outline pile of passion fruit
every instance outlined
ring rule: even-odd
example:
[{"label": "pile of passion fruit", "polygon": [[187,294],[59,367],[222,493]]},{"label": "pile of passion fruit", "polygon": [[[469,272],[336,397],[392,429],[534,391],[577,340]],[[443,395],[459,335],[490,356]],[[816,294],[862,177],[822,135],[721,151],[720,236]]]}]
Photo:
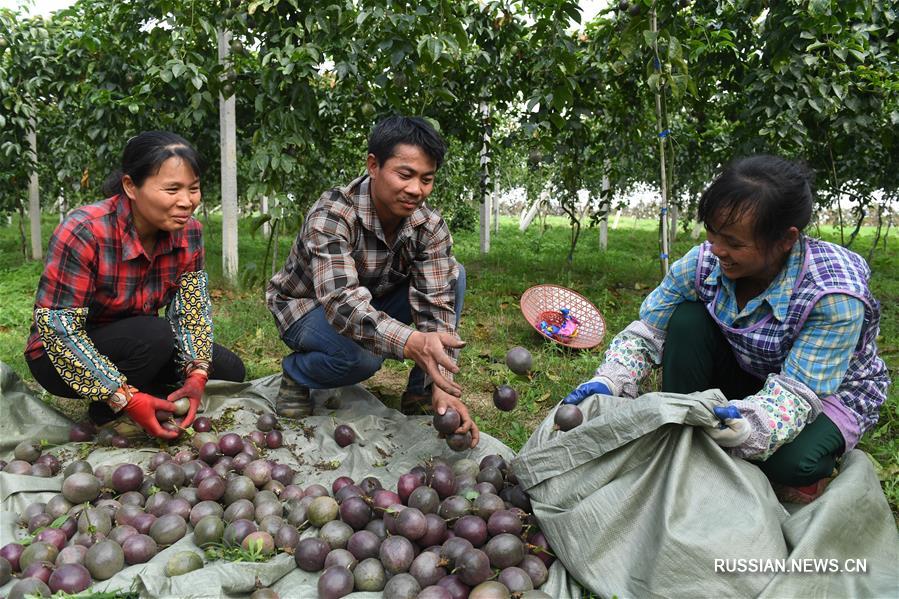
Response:
[{"label": "pile of passion fruit", "polygon": [[[47,501],[29,504],[19,515],[20,539],[0,548],[0,586],[16,576],[9,598],[82,592],[131,565],[144,563],[192,532],[195,549],[174,553],[164,567],[167,576],[181,576],[215,559],[267,559],[278,553],[292,554],[297,566],[306,572],[322,572],[317,584],[320,598],[338,598],[354,591],[381,591],[390,598],[549,597],[538,591],[554,558],[546,540],[532,519],[530,502],[504,457],[491,454],[480,461],[429,459],[399,477],[395,489],[386,489],[374,475],[357,481],[341,475],[328,488],[320,483],[306,484],[290,466],[262,456],[265,448],[280,448],[283,439],[277,418],[263,413],[254,432],[244,436],[233,432],[213,433],[207,417],[197,418],[190,447],[154,453],[144,467],[129,463],[93,467],[85,460],[75,460],[65,466],[37,442],[25,441],[15,448],[15,459],[1,466],[10,473],[55,476],[63,469],[62,491]],[[258,589],[253,599],[278,597],[272,589]]]},{"label": "pile of passion fruit", "polygon": [[[538,589],[548,578],[548,568],[556,558],[531,513],[531,503],[505,458],[491,454],[480,460],[430,458],[399,477],[395,489],[386,489],[374,475],[357,481],[341,475],[327,487],[319,483],[308,484],[290,466],[265,457],[266,450],[282,447],[283,435],[277,417],[263,413],[250,434],[214,433],[211,420],[200,415],[193,423],[190,446],[155,452],[144,467],[129,463],[93,467],[85,460],[74,460],[63,468],[62,491],[47,501],[29,504],[20,514],[21,538],[0,548],[0,587],[16,577],[9,599],[86,591],[96,582],[110,579],[125,567],[146,562],[190,533],[196,549],[177,552],[168,559],[164,573],[172,578],[196,570],[217,559],[266,560],[278,553],[291,554],[300,570],[319,573],[318,597],[335,599],[356,591],[379,591],[392,599],[533,599],[550,597]],[[24,441],[15,448],[12,462],[0,461],[0,469],[13,474],[52,477],[62,469],[62,462],[35,441]],[[432,422],[451,448],[460,452],[470,446],[470,434],[456,434],[462,418],[451,408]],[[125,448],[128,441],[83,423],[72,426],[69,439]],[[578,407],[561,405],[555,410],[555,429],[567,431],[584,421]],[[531,355],[521,347],[510,350],[506,363],[515,374],[527,374],[531,366]],[[505,384],[493,392],[496,408],[509,411],[517,404],[517,392]],[[355,431],[348,425],[338,425],[333,434],[341,448],[356,442]],[[274,589],[259,588],[251,599],[278,599]],[[159,414],[159,420],[173,426],[170,413]]]}]

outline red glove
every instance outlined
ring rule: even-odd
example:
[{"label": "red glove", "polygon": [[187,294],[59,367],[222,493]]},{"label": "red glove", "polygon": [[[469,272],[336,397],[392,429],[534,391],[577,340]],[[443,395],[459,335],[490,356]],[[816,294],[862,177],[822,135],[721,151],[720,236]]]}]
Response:
[{"label": "red glove", "polygon": [[156,418],[156,410],[174,412],[174,405],[164,400],[142,392],[135,392],[131,396],[124,409],[129,416],[149,434],[155,437],[166,439],[173,439],[177,437],[179,432],[164,429]]},{"label": "red glove", "polygon": [[188,376],[183,386],[167,396],[167,401],[172,402],[178,399],[186,397],[190,402],[189,410],[179,425],[183,428],[189,427],[195,419],[197,411],[200,405],[207,381],[207,375],[201,371],[195,371]]}]

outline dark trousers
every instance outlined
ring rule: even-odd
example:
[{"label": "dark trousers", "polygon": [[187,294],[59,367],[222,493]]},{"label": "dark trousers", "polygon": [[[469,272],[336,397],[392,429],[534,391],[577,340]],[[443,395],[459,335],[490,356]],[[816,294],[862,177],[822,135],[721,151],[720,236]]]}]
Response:
[{"label": "dark trousers", "polygon": [[[99,352],[109,358],[116,367],[127,379],[129,383],[144,392],[163,397],[178,387],[181,382],[182,375],[175,359],[176,355],[174,335],[170,324],[166,319],[155,316],[135,316],[88,330],[87,334]],[[80,397],[59,375],[48,356],[44,354],[39,358],[27,362],[36,381],[48,392],[59,397],[75,398]],[[213,344],[210,378],[242,382],[247,374],[242,360],[231,351],[217,344]],[[104,402],[92,402],[89,408],[91,419],[99,423],[112,420],[112,412]]]},{"label": "dark trousers", "polygon": [[[685,302],[676,309],[669,322],[662,361],[662,391],[688,393],[719,387],[728,399],[742,399],[759,391],[764,382],[741,368],[726,338],[703,304],[695,302]],[[793,441],[784,445],[765,461],[756,463],[772,482],[794,486],[803,486],[811,484],[830,475],[838,458],[844,452],[844,440],[838,428],[825,414],[821,413],[799,433]]]}]

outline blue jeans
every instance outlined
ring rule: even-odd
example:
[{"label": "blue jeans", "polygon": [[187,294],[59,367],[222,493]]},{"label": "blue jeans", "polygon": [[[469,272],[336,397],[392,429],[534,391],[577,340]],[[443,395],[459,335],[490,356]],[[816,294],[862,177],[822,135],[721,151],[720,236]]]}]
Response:
[{"label": "blue jeans", "polygon": [[[323,307],[319,305],[296,322],[282,335],[282,340],[294,351],[282,360],[283,372],[299,383],[312,389],[327,389],[356,384],[369,378],[380,369],[385,358],[374,354],[349,337],[339,334],[327,320]],[[371,301],[373,307],[406,324],[412,324],[411,307],[409,301],[409,284],[404,284],[389,295]],[[459,264],[459,271],[455,293],[455,326],[458,331],[466,284],[466,274],[463,266]],[[410,373],[407,388],[410,393],[425,394],[425,372],[416,365]]]}]

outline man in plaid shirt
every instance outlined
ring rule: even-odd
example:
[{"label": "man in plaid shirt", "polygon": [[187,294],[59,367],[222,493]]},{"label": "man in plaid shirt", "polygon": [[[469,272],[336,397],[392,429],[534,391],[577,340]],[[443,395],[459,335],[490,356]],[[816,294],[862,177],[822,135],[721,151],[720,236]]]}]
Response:
[{"label": "man in plaid shirt", "polygon": [[428,403],[440,415],[450,408],[460,413],[462,423],[457,433],[472,433],[471,447],[478,443],[478,430],[460,399],[461,389],[454,379],[458,349],[465,345],[456,335],[465,287],[464,269],[452,256],[452,238],[443,217],[425,205],[446,150],[445,142],[424,118],[397,116],[384,119],[373,128],[368,142],[367,173],[344,187],[327,190],[311,208],[283,269],[270,280],[265,297],[284,341],[294,352],[283,359],[282,383],[276,403],[278,413],[292,418],[311,414],[314,406],[308,389],[333,388],[357,383],[371,377],[387,358],[415,361],[403,399],[404,412],[418,412]]}]

